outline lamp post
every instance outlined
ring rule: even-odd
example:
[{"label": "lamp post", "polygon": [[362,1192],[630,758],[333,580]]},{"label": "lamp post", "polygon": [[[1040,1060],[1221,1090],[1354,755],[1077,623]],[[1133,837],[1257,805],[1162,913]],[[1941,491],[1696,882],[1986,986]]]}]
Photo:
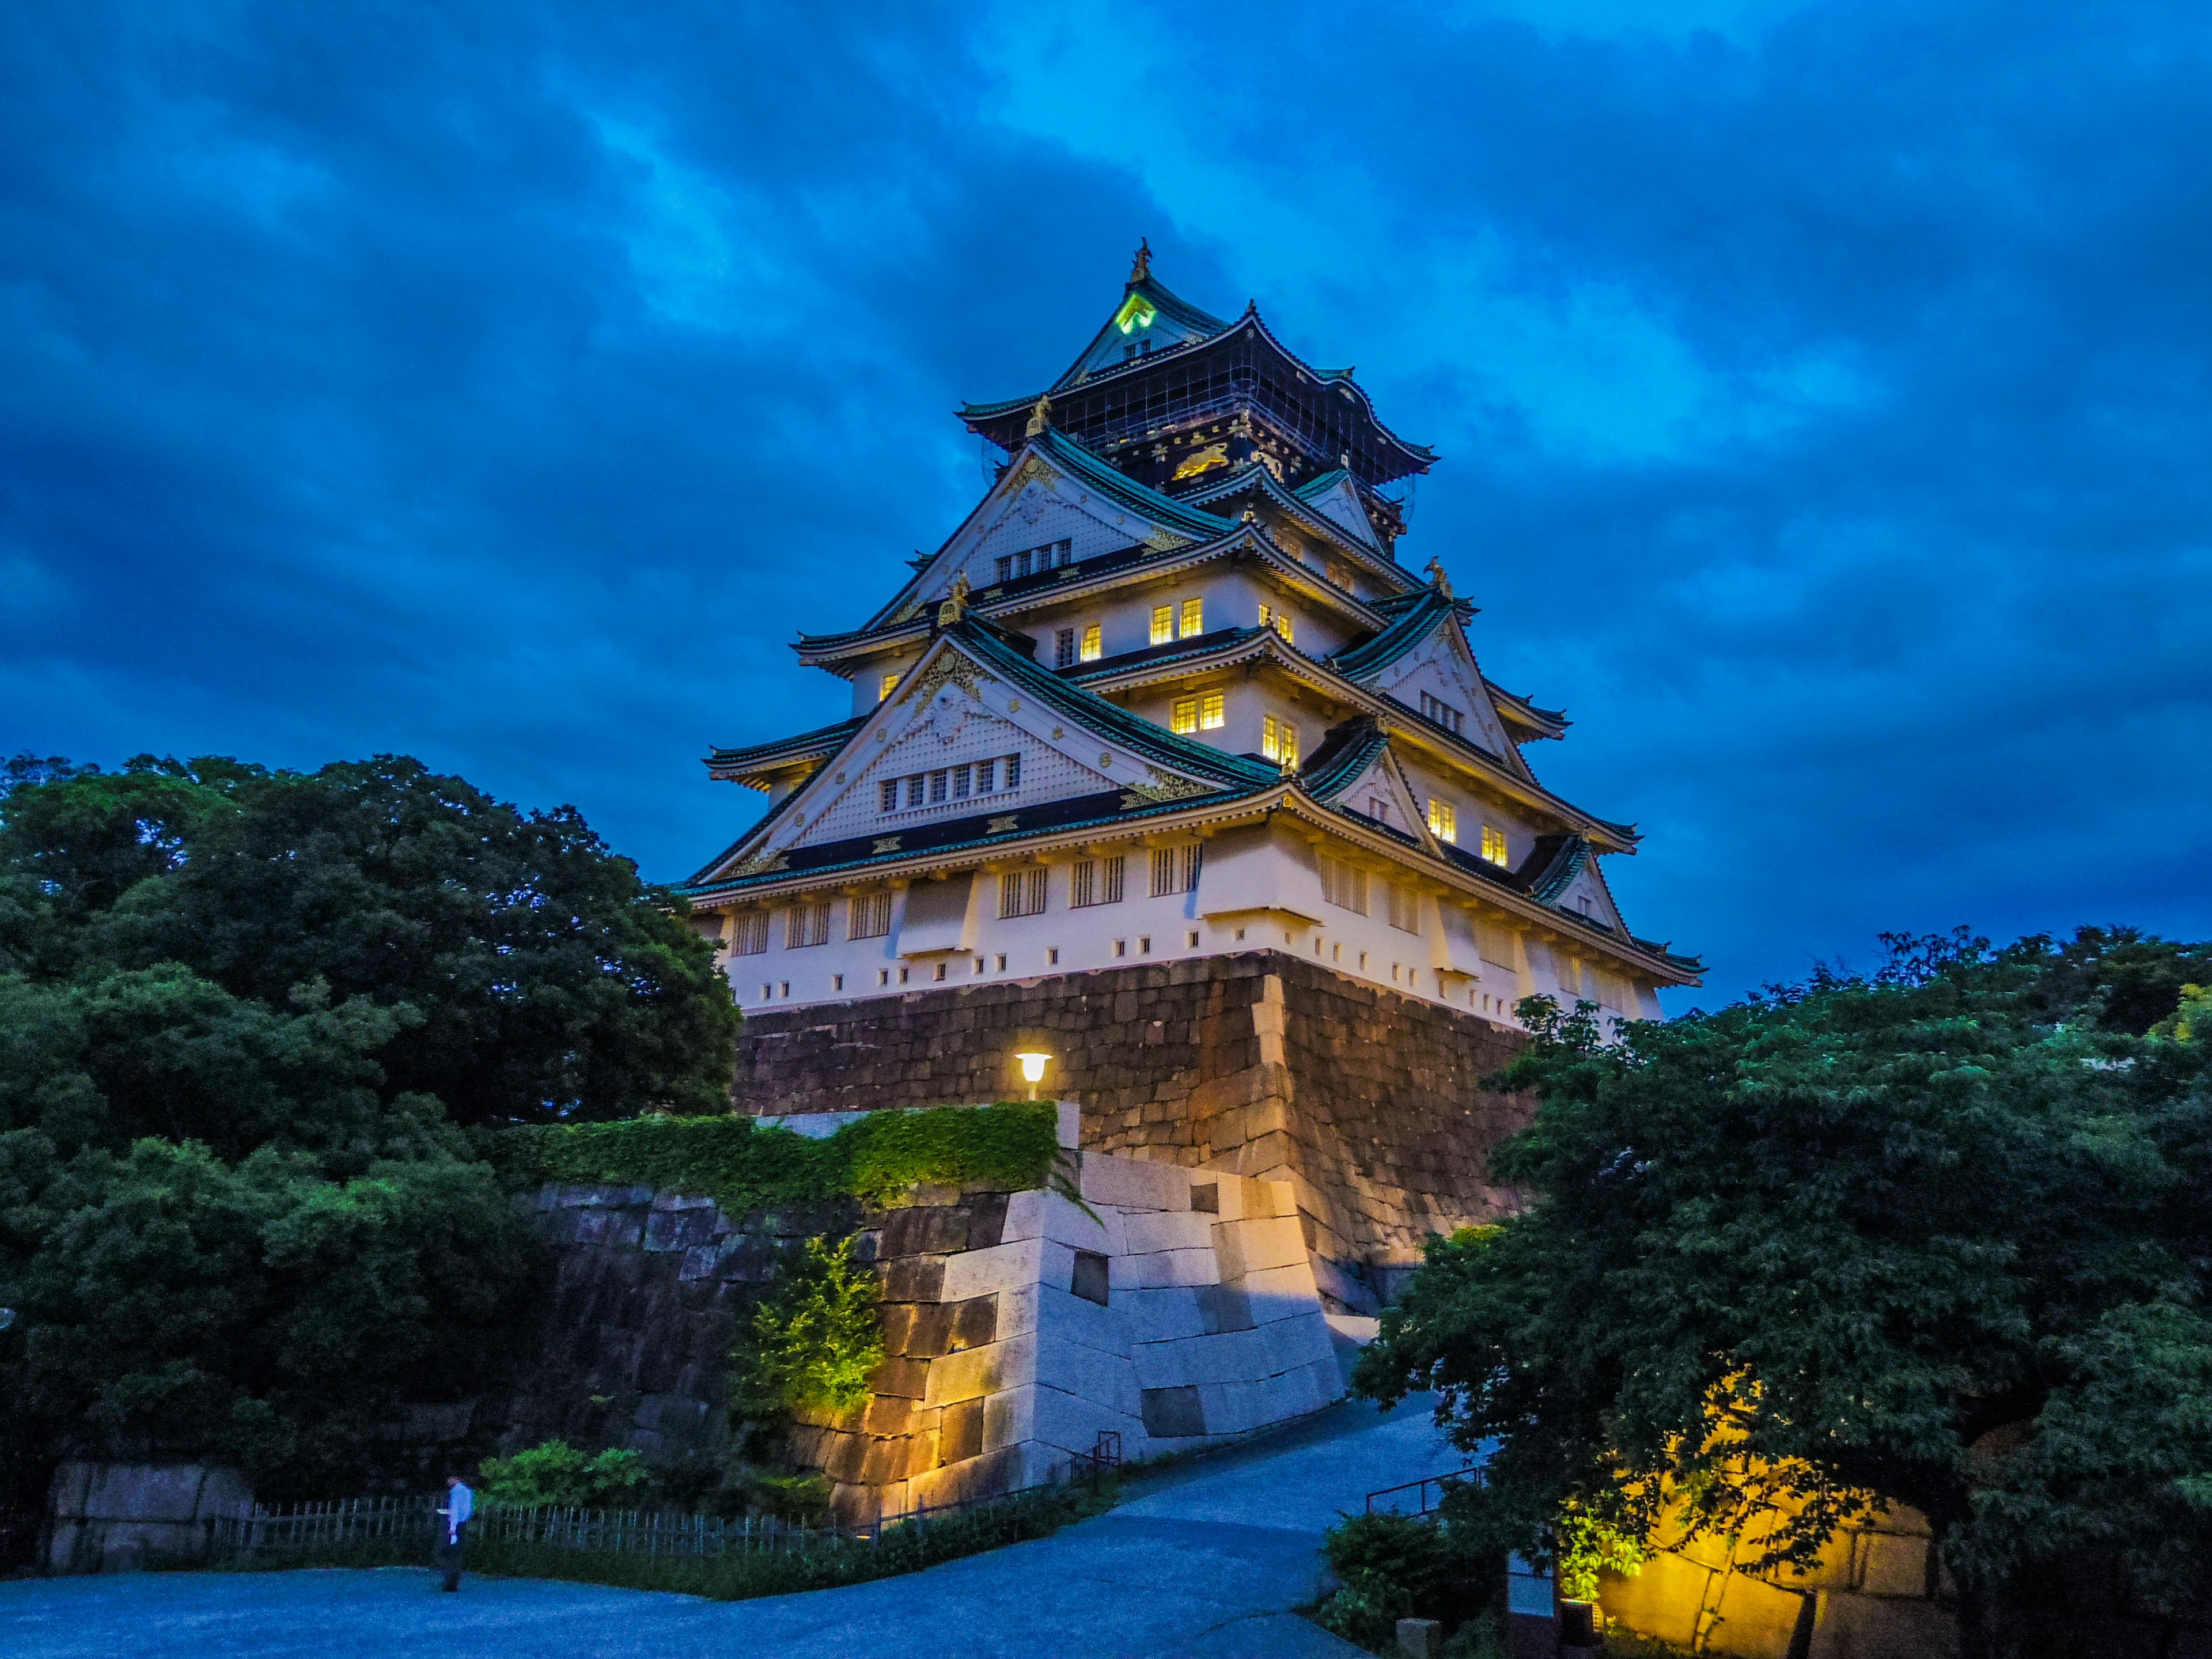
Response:
[{"label": "lamp post", "polygon": [[1046,1067],[1052,1057],[1049,1054],[1037,1051],[1018,1052],[1014,1057],[1019,1064],[1022,1076],[1028,1086],[1029,1100],[1037,1100],[1037,1086],[1043,1078]]}]

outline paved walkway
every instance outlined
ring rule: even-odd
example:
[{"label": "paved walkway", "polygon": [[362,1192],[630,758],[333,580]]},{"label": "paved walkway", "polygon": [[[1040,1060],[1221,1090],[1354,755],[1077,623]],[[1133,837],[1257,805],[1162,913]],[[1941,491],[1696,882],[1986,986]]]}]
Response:
[{"label": "paved walkway", "polygon": [[106,1659],[190,1654],[197,1659],[385,1659],[399,1655],[476,1659],[576,1652],[600,1659],[665,1659],[692,1655],[787,1656],[799,1659],[1353,1659],[1360,1653],[1288,1610],[1314,1599],[1320,1571],[1319,1536],[1344,1511],[1359,1511],[1365,1492],[1456,1467],[1461,1460],[1431,1427],[1424,1402],[1413,1401],[1384,1418],[1365,1403],[1342,1404],[1267,1443],[1152,1478],[1116,1510],[1043,1539],[874,1584],[733,1603],[536,1580],[469,1579],[459,1597],[439,1595],[427,1570],[310,1571],[267,1574],[161,1573],[0,1583],[0,1653],[10,1659]]}]

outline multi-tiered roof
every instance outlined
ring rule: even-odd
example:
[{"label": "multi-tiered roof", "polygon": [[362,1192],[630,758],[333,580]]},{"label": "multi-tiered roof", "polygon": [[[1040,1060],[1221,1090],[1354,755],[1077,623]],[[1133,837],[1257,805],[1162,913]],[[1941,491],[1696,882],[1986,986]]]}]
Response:
[{"label": "multi-tiered roof", "polygon": [[[1322,953],[1347,888],[1328,867],[1359,868],[1392,884],[1394,924],[1413,914],[1399,889],[1431,902],[1437,939],[1401,965],[1425,994],[1468,995],[1509,939],[1540,943],[1516,961],[1522,990],[1565,987],[1564,967],[1547,982],[1528,963],[1573,963],[1577,982],[1631,987],[1646,1012],[1652,987],[1692,982],[1698,963],[1628,933],[1597,869],[1601,855],[1634,851],[1637,830],[1589,814],[1545,789],[1521,754],[1524,743],[1562,737],[1567,720],[1483,677],[1467,636],[1474,607],[1454,596],[1438,563],[1416,577],[1396,557],[1405,520],[1389,485],[1429,468],[1434,453],[1390,432],[1349,370],[1316,370],[1288,351],[1251,308],[1231,323],[1192,307],[1154,280],[1142,250],[1114,313],[1067,371],[1042,392],[959,412],[1007,457],[985,500],[877,612],[849,632],[799,636],[799,657],[854,684],[851,716],[799,737],[712,752],[711,775],[766,790],[771,809],[687,889],[716,929],[726,915],[847,897],[857,919],[873,887],[1000,874],[1190,837],[1207,842],[1205,883],[1185,905],[1191,951],[1229,947],[1231,924],[1265,916],[1291,947]],[[973,915],[959,927],[895,926],[853,958],[904,964],[974,957],[975,972],[1039,970]],[[760,986],[767,998],[864,994],[908,981],[884,965],[870,981],[841,969],[797,993],[779,970]],[[1073,943],[1048,952],[1060,969],[1098,966]],[[1477,1006],[1504,1008],[1504,986]]]}]

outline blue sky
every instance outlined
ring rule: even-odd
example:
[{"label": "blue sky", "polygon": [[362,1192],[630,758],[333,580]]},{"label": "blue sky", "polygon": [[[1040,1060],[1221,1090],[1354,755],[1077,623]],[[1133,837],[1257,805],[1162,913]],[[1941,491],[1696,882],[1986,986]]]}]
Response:
[{"label": "blue sky", "polygon": [[1139,234],[1170,285],[1217,312],[1251,299],[1312,362],[1354,364],[1395,428],[1443,453],[1417,494],[1407,562],[1439,557],[1480,606],[1474,643],[1492,676],[1577,721],[1530,756],[1554,788],[1648,832],[1644,853],[1608,867],[1633,926],[1707,956],[1710,1002],[1822,960],[1870,961],[1877,930],[1971,925],[1997,936],[2118,920],[2189,938],[2212,932],[2212,17],[2201,6],[1687,3],[1398,6],[509,4],[18,6],[0,47],[0,746],[113,763],[133,752],[230,753],[282,766],[404,750],[529,805],[572,802],[653,878],[681,878],[757,814],[761,798],[703,779],[701,754],[836,719],[844,688],[792,660],[793,633],[851,625],[959,520],[986,481],[953,404],[1032,391],[1063,366],[1113,303]]}]

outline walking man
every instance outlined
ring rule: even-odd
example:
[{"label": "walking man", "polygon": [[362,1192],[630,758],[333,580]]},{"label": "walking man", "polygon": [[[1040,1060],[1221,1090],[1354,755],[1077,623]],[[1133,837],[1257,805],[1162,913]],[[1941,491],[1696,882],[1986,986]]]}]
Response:
[{"label": "walking man", "polygon": [[448,1504],[434,1511],[444,1519],[444,1528],[435,1555],[436,1566],[444,1573],[442,1590],[455,1593],[459,1586],[466,1528],[473,1513],[474,1492],[458,1473],[447,1475]]}]

